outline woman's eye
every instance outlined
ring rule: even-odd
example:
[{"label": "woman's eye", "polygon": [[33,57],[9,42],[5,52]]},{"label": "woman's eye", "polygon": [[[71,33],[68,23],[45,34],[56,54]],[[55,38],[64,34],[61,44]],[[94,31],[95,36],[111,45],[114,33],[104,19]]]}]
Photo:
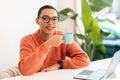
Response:
[{"label": "woman's eye", "polygon": [[43,18],[44,20],[48,20],[48,18],[44,17]]}]

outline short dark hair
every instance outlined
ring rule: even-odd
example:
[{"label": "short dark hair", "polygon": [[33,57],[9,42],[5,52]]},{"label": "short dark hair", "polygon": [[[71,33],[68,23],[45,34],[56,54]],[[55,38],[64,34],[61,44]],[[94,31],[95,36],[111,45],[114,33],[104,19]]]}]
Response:
[{"label": "short dark hair", "polygon": [[45,5],[41,7],[38,12],[37,17],[38,19],[40,15],[42,11],[42,10],[47,9],[54,9],[57,13],[58,15],[58,12],[53,6],[49,5]]}]

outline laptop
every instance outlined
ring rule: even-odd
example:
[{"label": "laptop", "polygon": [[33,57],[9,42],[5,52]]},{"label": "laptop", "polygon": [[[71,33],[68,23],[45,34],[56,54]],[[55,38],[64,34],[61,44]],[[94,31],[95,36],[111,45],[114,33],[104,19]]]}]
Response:
[{"label": "laptop", "polygon": [[77,79],[88,80],[103,80],[109,77],[115,70],[120,59],[120,50],[116,51],[118,52],[115,52],[109,65],[107,69],[108,70],[99,69],[95,71],[91,70],[84,70],[73,77],[73,78]]}]

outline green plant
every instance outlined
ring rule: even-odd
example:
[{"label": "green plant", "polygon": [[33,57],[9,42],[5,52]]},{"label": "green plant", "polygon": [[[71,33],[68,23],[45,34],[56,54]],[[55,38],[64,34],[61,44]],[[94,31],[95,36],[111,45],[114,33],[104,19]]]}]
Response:
[{"label": "green plant", "polygon": [[[90,0],[90,4],[87,4],[89,3],[85,0],[81,0],[82,10],[82,17],[80,18],[82,22],[84,27],[85,33],[84,35],[80,33],[76,33],[75,36],[79,37],[78,38],[83,40],[83,42],[81,46],[83,50],[87,53],[91,60],[93,60],[94,56],[96,55],[97,58],[100,59],[104,57],[98,52],[96,51],[101,50],[103,52],[105,52],[105,48],[103,44],[102,46],[103,37],[101,36],[106,35],[110,34],[108,33],[106,33],[101,30],[100,29],[99,24],[98,26],[98,21],[102,21],[106,20],[111,21],[107,19],[101,20],[96,17],[93,17],[92,14],[94,12],[99,11],[104,8],[110,6],[111,6],[113,0]],[[73,11],[73,10],[69,8],[66,8],[64,9],[60,11],[59,10],[60,21],[63,21],[69,18],[73,19],[76,23],[76,17],[78,17],[78,14]]]}]

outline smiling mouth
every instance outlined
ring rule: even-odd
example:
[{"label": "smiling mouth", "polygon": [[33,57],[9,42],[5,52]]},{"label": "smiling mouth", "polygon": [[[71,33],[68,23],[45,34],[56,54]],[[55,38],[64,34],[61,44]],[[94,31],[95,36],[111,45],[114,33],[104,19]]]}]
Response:
[{"label": "smiling mouth", "polygon": [[55,28],[53,27],[47,26],[46,28],[49,30],[53,30]]}]

